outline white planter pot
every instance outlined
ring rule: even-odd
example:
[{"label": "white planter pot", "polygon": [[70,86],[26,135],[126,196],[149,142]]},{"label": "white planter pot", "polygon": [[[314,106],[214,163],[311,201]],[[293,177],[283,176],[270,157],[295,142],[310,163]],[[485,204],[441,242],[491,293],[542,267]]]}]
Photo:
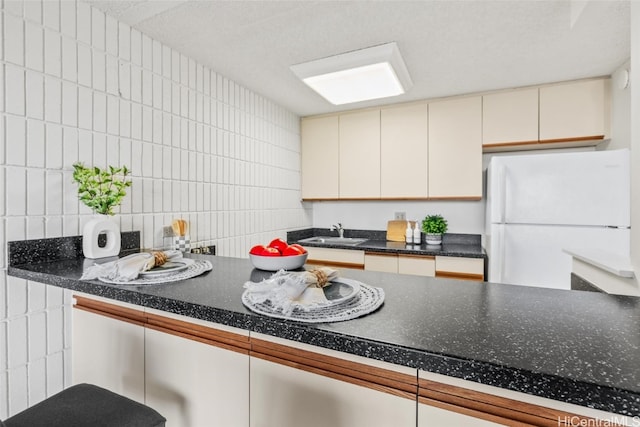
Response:
[{"label": "white planter pot", "polygon": [[425,240],[428,246],[429,245],[440,245],[442,242],[442,234],[427,234],[429,233],[425,234]]},{"label": "white planter pot", "polygon": [[[121,239],[120,230],[118,224],[106,215],[101,215],[88,221],[83,228],[83,253],[86,258],[95,259],[116,256],[119,254],[121,247]],[[100,234],[106,234],[106,245],[103,247],[99,247],[98,238]]]}]

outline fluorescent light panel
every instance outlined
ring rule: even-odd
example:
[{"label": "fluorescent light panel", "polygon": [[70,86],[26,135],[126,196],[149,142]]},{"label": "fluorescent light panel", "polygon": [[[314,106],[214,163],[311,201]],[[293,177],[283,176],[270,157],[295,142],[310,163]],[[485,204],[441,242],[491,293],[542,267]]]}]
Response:
[{"label": "fluorescent light panel", "polygon": [[386,44],[292,66],[292,71],[315,91],[332,104],[339,105],[400,95],[412,86],[411,80],[395,43]]}]

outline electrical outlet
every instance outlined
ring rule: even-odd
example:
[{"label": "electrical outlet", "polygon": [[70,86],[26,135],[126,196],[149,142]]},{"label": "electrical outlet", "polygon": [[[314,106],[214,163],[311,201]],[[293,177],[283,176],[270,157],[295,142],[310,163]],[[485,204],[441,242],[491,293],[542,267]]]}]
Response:
[{"label": "electrical outlet", "polygon": [[175,235],[171,226],[166,226],[164,227],[163,228],[163,237],[172,237]]},{"label": "electrical outlet", "polygon": [[406,212],[395,212],[394,219],[397,220],[406,220]]}]

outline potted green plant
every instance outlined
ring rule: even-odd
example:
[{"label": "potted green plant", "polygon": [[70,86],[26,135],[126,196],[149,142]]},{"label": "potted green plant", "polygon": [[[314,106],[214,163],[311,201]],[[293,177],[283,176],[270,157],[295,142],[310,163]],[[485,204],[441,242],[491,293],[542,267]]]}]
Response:
[{"label": "potted green plant", "polygon": [[[89,220],[83,227],[83,252],[85,257],[93,259],[102,258],[118,255],[121,245],[120,227],[107,216],[115,215],[114,208],[118,206],[126,195],[126,188],[131,187],[131,180],[127,178],[131,171],[125,166],[120,167],[108,166],[107,170],[97,167],[87,167],[80,162],[73,164],[73,179],[78,185],[78,199],[100,216]],[[97,240],[101,234],[106,235],[106,244],[100,245]]]},{"label": "potted green plant", "polygon": [[442,243],[442,235],[447,231],[448,225],[447,221],[440,215],[427,215],[422,222],[422,232],[425,233],[425,240],[428,245],[438,245]]}]

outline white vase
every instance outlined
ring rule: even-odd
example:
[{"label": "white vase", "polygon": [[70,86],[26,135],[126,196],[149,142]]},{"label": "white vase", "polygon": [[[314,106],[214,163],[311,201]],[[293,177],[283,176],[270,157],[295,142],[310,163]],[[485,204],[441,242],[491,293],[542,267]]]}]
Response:
[{"label": "white vase", "polygon": [[[101,215],[88,221],[83,228],[83,253],[86,258],[95,259],[116,256],[119,254],[121,247],[121,237],[119,227],[117,223],[105,215]],[[99,247],[98,238],[100,234],[106,234],[106,246]]]},{"label": "white vase", "polygon": [[428,246],[429,245],[440,245],[442,242],[442,234],[438,234],[426,233],[425,236],[425,240]]}]

